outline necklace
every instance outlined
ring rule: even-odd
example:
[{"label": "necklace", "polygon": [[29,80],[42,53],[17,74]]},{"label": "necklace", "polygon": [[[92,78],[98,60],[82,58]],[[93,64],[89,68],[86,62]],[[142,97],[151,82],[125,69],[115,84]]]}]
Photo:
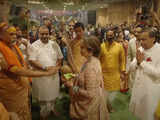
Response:
[{"label": "necklace", "polygon": [[88,62],[90,62],[90,61],[92,57],[93,56],[89,56],[87,60],[83,65],[80,72],[81,72],[85,69]]}]

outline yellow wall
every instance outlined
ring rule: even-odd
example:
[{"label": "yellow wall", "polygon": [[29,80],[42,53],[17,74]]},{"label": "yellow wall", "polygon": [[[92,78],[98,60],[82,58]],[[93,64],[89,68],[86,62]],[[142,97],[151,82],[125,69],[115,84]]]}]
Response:
[{"label": "yellow wall", "polygon": [[10,8],[9,4],[7,0],[0,0],[0,2],[3,2],[3,4],[0,4],[0,19],[2,20],[3,19],[5,21],[9,20],[8,19],[9,12]]},{"label": "yellow wall", "polygon": [[128,23],[132,23],[135,19],[135,12],[136,6],[134,2],[122,2],[118,3],[115,3],[109,4],[107,8],[102,8],[97,10],[96,14],[96,18],[97,24],[99,24],[103,26],[107,24],[113,23],[114,24],[120,24],[124,22],[124,21],[128,21]]}]

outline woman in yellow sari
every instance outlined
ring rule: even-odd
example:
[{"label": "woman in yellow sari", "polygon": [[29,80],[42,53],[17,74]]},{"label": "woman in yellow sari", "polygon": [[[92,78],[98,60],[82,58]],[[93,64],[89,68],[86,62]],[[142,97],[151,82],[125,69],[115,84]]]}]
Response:
[{"label": "woman in yellow sari", "polygon": [[27,77],[50,76],[49,75],[53,74],[58,71],[59,67],[60,66],[57,66],[53,68],[51,68],[47,71],[36,71],[28,70],[24,61],[24,59],[21,52],[15,43],[16,41],[16,29],[13,27],[8,27],[5,23],[1,23],[0,26],[0,101],[5,107],[8,112],[11,112],[17,114],[19,118],[19,120],[31,120],[31,116],[29,104],[29,100],[28,98],[30,86],[29,81]]}]

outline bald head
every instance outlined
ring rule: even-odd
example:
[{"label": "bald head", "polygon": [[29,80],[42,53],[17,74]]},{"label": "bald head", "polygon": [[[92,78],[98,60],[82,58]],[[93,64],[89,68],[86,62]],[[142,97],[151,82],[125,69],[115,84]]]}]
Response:
[{"label": "bald head", "polygon": [[142,28],[141,27],[137,27],[136,29],[135,27],[135,31],[140,32],[142,31]]},{"label": "bald head", "polygon": [[48,30],[49,31],[47,27],[45,26],[41,26],[39,29],[39,31]]},{"label": "bald head", "polygon": [[49,37],[49,31],[47,27],[45,26],[41,26],[39,29],[39,34],[40,40],[44,43],[48,43]]}]

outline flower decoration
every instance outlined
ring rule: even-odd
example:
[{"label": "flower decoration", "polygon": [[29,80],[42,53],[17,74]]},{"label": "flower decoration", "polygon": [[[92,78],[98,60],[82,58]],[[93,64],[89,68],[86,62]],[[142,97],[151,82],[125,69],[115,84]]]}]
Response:
[{"label": "flower decoration", "polygon": [[151,57],[149,57],[145,60],[148,62],[152,62],[152,61]]}]

